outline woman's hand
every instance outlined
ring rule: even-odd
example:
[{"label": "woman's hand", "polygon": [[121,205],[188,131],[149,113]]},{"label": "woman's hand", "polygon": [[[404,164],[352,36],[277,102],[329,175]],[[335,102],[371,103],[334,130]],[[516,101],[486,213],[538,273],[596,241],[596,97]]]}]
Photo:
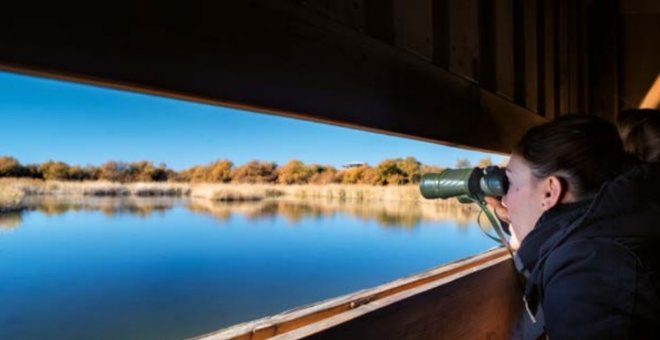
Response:
[{"label": "woman's hand", "polygon": [[[511,224],[510,216],[507,207],[505,207],[499,199],[492,197],[486,196],[485,200],[487,204],[493,211],[498,219],[503,222]],[[515,226],[511,225],[509,227],[511,234],[509,241],[509,243],[512,249],[516,250],[520,247],[520,243],[516,234]]]},{"label": "woman's hand", "polygon": [[510,217],[508,211],[508,209],[503,205],[501,201],[493,197],[485,196],[485,200],[487,204],[493,211],[497,218],[504,222],[509,223],[511,223]]}]

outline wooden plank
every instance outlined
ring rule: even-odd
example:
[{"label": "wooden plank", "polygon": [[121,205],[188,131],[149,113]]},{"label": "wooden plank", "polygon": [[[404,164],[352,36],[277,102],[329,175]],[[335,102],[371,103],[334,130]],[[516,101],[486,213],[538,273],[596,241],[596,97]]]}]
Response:
[{"label": "wooden plank", "polygon": [[433,64],[434,64],[446,70],[449,70],[450,50],[450,37],[449,0],[436,0],[432,2],[432,10],[433,16],[432,20],[433,26]]},{"label": "wooden plank", "polygon": [[570,54],[571,54],[569,40],[569,20],[567,0],[557,0],[555,5],[557,13],[556,20],[557,31],[556,44],[557,64],[558,68],[554,71],[558,73],[558,84],[555,84],[559,91],[554,95],[558,96],[558,115],[564,115],[570,112],[570,99],[571,95],[570,88],[570,75],[571,71],[569,62]]},{"label": "wooden plank", "polygon": [[588,28],[588,43],[589,87],[590,91],[589,102],[590,112],[609,120],[614,121],[619,111],[619,55],[620,51],[618,47],[619,43],[618,39],[620,20],[618,13],[618,0],[603,0],[596,2],[590,3],[587,9],[590,24]]},{"label": "wooden plank", "polygon": [[[234,326],[223,330],[198,337],[197,339],[259,339],[271,336],[279,335],[285,338],[296,338],[320,331],[319,325],[329,326],[335,322],[343,322],[363,316],[384,307],[413,298],[423,293],[453,282],[460,281],[465,277],[483,271],[488,271],[493,267],[503,263],[502,277],[508,280],[514,280],[510,259],[502,248],[481,254],[468,259],[458,261],[406,278],[397,280],[374,288],[365,290],[310,306],[296,309],[273,316]],[[516,291],[510,287],[509,294]],[[497,287],[497,282],[492,283]]]},{"label": "wooden plank", "polygon": [[656,0],[626,0],[624,1],[620,1],[620,12],[625,15],[632,14],[648,14],[653,13],[660,14],[660,2]]},{"label": "wooden plank", "polygon": [[479,62],[479,5],[478,7],[479,0],[449,0],[450,42],[450,61],[449,70],[454,73],[469,80],[476,81]]},{"label": "wooden plank", "polygon": [[651,87],[650,87],[639,106],[639,108],[660,109],[660,72],[655,81]]},{"label": "wooden plank", "polygon": [[587,20],[583,20],[587,15],[587,5],[585,1],[579,1],[577,4],[578,10],[577,20],[578,38],[578,49],[577,53],[578,57],[578,66],[579,70],[578,83],[579,96],[578,101],[578,112],[590,113],[589,100],[590,94],[589,89],[589,85],[588,42],[588,31]]},{"label": "wooden plank", "polygon": [[[514,15],[513,0],[502,0],[493,3],[494,9],[495,55],[496,92],[501,95],[511,100],[514,100],[514,80],[517,74],[514,68],[514,62],[515,58],[514,49]],[[516,102],[524,107],[524,99],[519,98]],[[524,67],[520,71],[524,82]],[[522,17],[516,19],[522,21]],[[517,60],[522,64],[523,60]]]},{"label": "wooden plank", "polygon": [[479,49],[478,58],[475,62],[476,67],[474,76],[480,86],[495,94],[496,90],[496,48],[495,33],[496,29],[495,25],[494,4],[491,0],[480,0],[478,3],[478,19],[479,31],[478,29]]},{"label": "wooden plank", "polygon": [[[517,139],[526,129],[543,121],[532,113],[503,99],[499,109],[488,107],[487,93],[469,81],[453,75],[396,48],[365,36],[351,28],[317,14],[306,7],[289,1],[265,1],[204,3],[203,12],[194,10],[196,2],[189,3],[187,12],[175,6],[158,7],[136,4],[128,8],[117,6],[82,17],[73,14],[76,10],[59,3],[34,10],[24,3],[12,4],[25,7],[12,10],[12,20],[0,21],[0,63],[3,69],[49,76],[221,105],[339,125],[433,142],[508,153]],[[514,128],[511,119],[521,122],[523,129]],[[185,29],[175,30],[172,25],[182,25]]]},{"label": "wooden plank", "polygon": [[543,96],[545,105],[544,110],[544,116],[551,120],[557,117],[557,109],[556,102],[557,98],[556,89],[556,70],[555,65],[556,61],[555,34],[555,20],[556,16],[555,12],[554,1],[550,0],[540,0],[543,7],[543,16],[539,16],[543,21],[543,63],[543,86],[544,92]]},{"label": "wooden plank", "polygon": [[622,15],[620,32],[621,40],[619,71],[620,69],[620,93],[621,99],[620,104],[622,109],[638,108],[660,72],[660,44],[658,40],[660,35],[660,13],[637,13]]},{"label": "wooden plank", "polygon": [[[335,317],[274,338],[280,340],[298,339],[304,337],[308,339],[480,339],[510,339],[513,322],[520,309],[520,289],[516,284],[511,262],[492,262],[466,275],[459,275],[436,282],[377,301]],[[483,289],[486,281],[489,289]]]},{"label": "wooden plank", "polygon": [[432,0],[394,0],[393,6],[394,10],[395,46],[412,53],[430,62],[433,58],[433,45]]},{"label": "wooden plank", "polygon": [[365,13],[364,15],[365,0],[305,0],[304,5],[329,18],[330,18],[359,31],[364,31],[365,27]]},{"label": "wooden plank", "polygon": [[580,76],[579,63],[579,56],[580,52],[578,44],[579,39],[578,18],[578,1],[569,1],[565,4],[566,10],[568,27],[567,28],[568,71],[568,91],[569,95],[568,102],[568,112],[574,113],[578,113],[580,105],[579,102],[581,93],[580,93],[578,76]]},{"label": "wooden plank", "polygon": [[364,22],[366,34],[374,38],[389,44],[394,44],[394,24],[393,1],[373,0],[364,0]]},{"label": "wooden plank", "polygon": [[[523,21],[523,41],[524,55],[523,59],[524,69],[524,89],[525,107],[534,112],[538,112],[538,68],[539,70],[537,38],[539,25],[537,19],[537,0],[522,0],[523,12],[522,18],[515,18]],[[520,69],[520,63],[516,63],[516,68]]]}]

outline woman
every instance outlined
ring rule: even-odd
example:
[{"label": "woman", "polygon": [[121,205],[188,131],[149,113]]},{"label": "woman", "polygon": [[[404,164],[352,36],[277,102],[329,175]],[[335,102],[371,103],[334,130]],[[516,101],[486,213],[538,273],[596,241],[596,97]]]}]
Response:
[{"label": "woman", "polygon": [[518,270],[526,277],[525,295],[526,317],[521,336],[525,338],[538,338],[545,334],[552,339],[577,338],[581,339],[610,338],[660,338],[660,311],[658,270],[660,266],[660,177],[657,164],[635,164],[624,150],[616,128],[608,122],[592,116],[571,115],[531,129],[522,137],[512,154],[506,171],[510,184],[501,206],[490,200],[500,216],[508,214],[513,235],[521,243],[514,259]]}]

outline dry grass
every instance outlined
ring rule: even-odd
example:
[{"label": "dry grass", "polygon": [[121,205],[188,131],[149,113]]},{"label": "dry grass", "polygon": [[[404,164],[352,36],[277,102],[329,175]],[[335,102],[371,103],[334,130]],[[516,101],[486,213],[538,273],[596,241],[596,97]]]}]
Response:
[{"label": "dry grass", "polygon": [[5,187],[0,185],[0,212],[5,212],[18,210],[22,208],[22,202],[25,196],[26,196],[24,192],[19,189],[9,186]]},{"label": "dry grass", "polygon": [[190,184],[190,196],[196,198],[202,198],[214,201],[231,202],[240,201],[260,201],[269,198],[273,198],[281,196],[285,194],[285,185],[253,184],[224,184],[202,183]]},{"label": "dry grass", "polygon": [[282,196],[292,197],[302,199],[332,199],[359,202],[392,201],[420,201],[424,200],[420,194],[418,186],[414,185],[398,186],[343,185],[336,184],[324,185],[299,185],[247,184],[215,184],[203,183],[191,185],[191,196],[209,199],[215,201],[255,201]]},{"label": "dry grass", "polygon": [[[4,190],[19,191],[27,195],[67,195],[90,196],[187,196],[215,201],[225,202],[260,201],[281,196],[299,199],[319,199],[358,202],[386,202],[391,201],[430,202],[422,198],[417,185],[391,186],[347,185],[334,184],[328,185],[291,185],[257,184],[174,183],[170,182],[127,183],[126,184],[102,181],[77,182],[57,181],[46,181],[27,179],[1,178],[0,187]],[[434,206],[450,207],[461,205],[453,200],[432,200]]]},{"label": "dry grass", "polygon": [[47,181],[28,179],[0,178],[0,187],[10,187],[21,190],[27,195],[71,195],[94,196],[126,196],[130,195],[137,196],[185,196],[190,194],[190,185],[182,183],[141,182],[124,184],[105,181],[85,181],[81,182],[67,181]]}]

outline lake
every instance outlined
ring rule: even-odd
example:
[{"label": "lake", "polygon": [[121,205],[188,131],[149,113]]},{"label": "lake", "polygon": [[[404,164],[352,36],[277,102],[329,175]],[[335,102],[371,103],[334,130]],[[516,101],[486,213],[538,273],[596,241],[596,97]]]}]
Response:
[{"label": "lake", "polygon": [[370,204],[350,202],[284,200],[234,204],[189,199],[113,197],[29,197],[27,209],[20,213],[0,215],[0,339],[179,339],[199,335],[228,326],[381,284],[495,247],[495,243],[483,235],[475,220],[476,215],[415,203],[386,203]]}]

